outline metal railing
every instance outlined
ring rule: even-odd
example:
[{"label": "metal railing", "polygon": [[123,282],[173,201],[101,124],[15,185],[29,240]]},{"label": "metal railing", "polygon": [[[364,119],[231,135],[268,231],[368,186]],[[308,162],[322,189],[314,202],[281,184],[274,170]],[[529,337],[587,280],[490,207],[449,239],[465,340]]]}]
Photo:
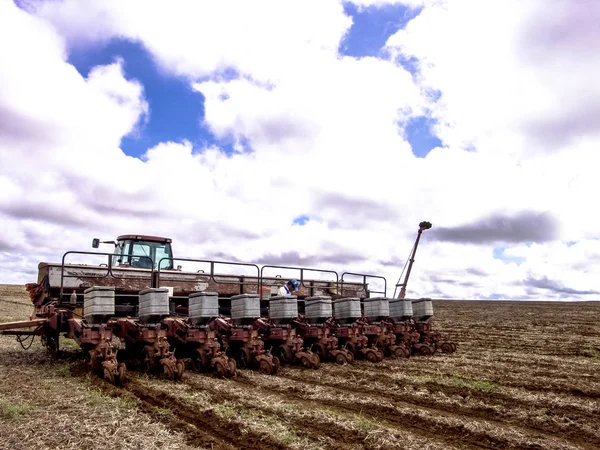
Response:
[{"label": "metal railing", "polygon": [[[343,293],[344,279],[346,275],[350,276],[361,277],[363,278],[363,284],[365,292],[365,295],[370,296],[371,293],[383,294],[384,298],[387,294],[387,281],[385,277],[374,275],[348,272],[344,272],[341,277],[340,284],[341,286],[340,293]],[[384,287],[384,291],[372,290],[367,288],[368,284],[366,279],[376,279],[383,280]]]},{"label": "metal railing", "polygon": [[[325,273],[335,275],[335,287],[338,288],[339,284],[339,276],[337,272],[332,270],[320,269],[314,269],[303,267],[288,266],[272,265],[263,265],[260,270],[260,280],[259,291],[262,297],[262,288],[264,284],[264,278],[279,278],[282,276],[278,275],[274,277],[265,277],[263,273],[265,269],[278,269],[299,271],[299,275],[298,280],[301,286],[304,286],[305,288],[313,290],[316,287],[313,285],[307,285],[303,282],[306,280],[304,276],[305,272],[314,272]],[[334,281],[326,280],[322,280],[323,283],[331,283]],[[320,280],[310,280],[313,281],[322,281]]]},{"label": "metal railing", "polygon": [[[174,261],[178,261],[205,264],[209,267],[208,273],[203,271],[196,272],[217,284],[239,285],[243,292],[243,286],[253,285],[257,286],[257,293],[262,297],[262,288],[269,285],[265,283],[266,280],[281,278],[281,275],[265,276],[265,270],[275,269],[296,271],[299,275],[297,278],[301,286],[309,289],[312,294],[316,288],[322,288],[326,286],[314,286],[315,282],[330,283],[326,288],[335,288],[339,294],[343,295],[344,284],[349,285],[359,283],[346,281],[344,277],[361,277],[366,296],[375,293],[386,295],[387,291],[387,279],[381,276],[349,272],[345,272],[340,276],[335,270],[309,268],[297,266],[265,265],[261,267],[251,263],[221,261],[187,258],[177,258],[163,257],[158,263],[158,268],[154,269],[154,263],[149,256],[133,256],[137,258],[148,260],[151,268],[143,268],[127,265],[126,270],[134,270],[137,274],[131,277],[124,274],[115,275],[113,269],[122,267],[113,265],[113,258],[120,256],[113,253],[82,251],[68,251],[63,255],[61,265],[61,275],[60,298],[68,294],[64,294],[64,278],[78,278],[101,279],[109,277],[121,280],[145,278],[140,276],[140,272],[148,274],[149,287],[161,287],[161,277],[168,270],[170,274],[182,272],[171,269],[161,269],[163,261],[171,261],[171,267],[175,267]],[[73,254],[78,255],[107,256],[107,263],[105,269],[101,274],[83,273],[65,274],[66,257]],[[245,275],[216,273],[216,267],[220,265],[252,268],[256,275]],[[320,280],[310,279],[311,284],[307,284],[308,280],[306,273],[318,273],[331,275],[336,280]],[[368,290],[368,279],[383,280],[384,291]],[[95,271],[99,270],[99,266],[86,266]],[[238,278],[234,280],[221,279],[226,277]],[[246,281],[245,278],[251,278],[251,281]]]},{"label": "metal railing", "polygon": [[[159,260],[157,275],[157,283],[156,287],[160,287],[161,275],[161,269],[162,261],[171,261],[173,268],[174,266],[173,261],[191,262],[195,263],[208,264],[210,268],[209,273],[202,271],[202,275],[209,277],[209,279],[218,284],[230,284],[242,286],[249,285],[259,285],[260,281],[260,268],[256,264],[235,262],[218,261],[187,258],[172,258],[166,257]],[[220,274],[215,273],[215,265],[223,265],[249,267],[256,269],[256,281],[246,282],[242,280],[246,277],[252,277],[252,275]],[[215,276],[224,277],[237,277],[243,281],[235,281],[217,280]]]},{"label": "metal railing", "polygon": [[[114,266],[113,259],[118,256],[113,253],[82,251],[67,251],[63,256],[61,262],[61,275],[60,296],[61,302],[64,295],[64,282],[65,278],[78,278],[103,279],[110,277],[121,280],[134,279],[138,280],[144,277],[136,276],[118,276],[113,273],[113,268],[122,266]],[[90,273],[65,274],[65,258],[71,254],[101,256],[107,256],[106,273],[99,275],[90,274]],[[149,288],[151,287],[154,276],[154,264],[151,258],[147,256],[131,256],[142,259],[146,259],[150,261],[150,268],[142,268],[128,265],[127,270],[133,269],[137,271],[148,271]],[[74,263],[70,265],[79,265],[84,268],[96,270],[104,266],[88,266]]]}]

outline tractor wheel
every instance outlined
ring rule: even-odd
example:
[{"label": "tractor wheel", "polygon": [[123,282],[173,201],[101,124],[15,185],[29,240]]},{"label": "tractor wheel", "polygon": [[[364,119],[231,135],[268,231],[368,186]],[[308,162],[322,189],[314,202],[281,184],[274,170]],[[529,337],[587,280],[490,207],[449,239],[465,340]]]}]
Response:
[{"label": "tractor wheel", "polygon": [[303,367],[308,369],[311,368],[312,368],[313,364],[312,360],[308,357],[306,356],[302,356],[301,359],[301,363]]},{"label": "tractor wheel", "polygon": [[288,364],[292,363],[293,359],[293,354],[291,348],[287,345],[280,345],[278,348],[278,356],[280,359],[284,364]]},{"label": "tractor wheel", "polygon": [[166,379],[170,380],[174,380],[175,374],[175,373],[172,367],[168,364],[163,364],[163,374]]},{"label": "tractor wheel", "polygon": [[454,343],[450,343],[452,347],[452,352],[456,352],[457,349],[457,345]]},{"label": "tractor wheel", "polygon": [[110,369],[105,367],[103,373],[104,377],[109,383],[114,384],[115,384],[115,379],[113,374],[111,370]]},{"label": "tractor wheel", "polygon": [[233,358],[229,358],[228,361],[228,371],[227,373],[228,377],[235,377],[237,373],[237,365],[234,359]]},{"label": "tractor wheel", "polygon": [[379,361],[379,357],[378,353],[374,350],[372,349],[368,349],[368,350],[366,353],[366,358],[369,362],[374,363],[378,362]]},{"label": "tractor wheel", "polygon": [[452,353],[453,349],[452,343],[444,342],[441,345],[441,351],[444,353]]},{"label": "tractor wheel", "polygon": [[425,356],[432,356],[433,354],[432,348],[428,345],[427,344],[423,344],[418,350],[420,355]]},{"label": "tractor wheel", "polygon": [[259,366],[260,371],[264,374],[267,375],[271,375],[273,371],[274,368],[272,363],[266,359],[261,359]]},{"label": "tractor wheel", "polygon": [[320,359],[318,354],[314,353],[311,354],[312,365],[314,369],[318,369],[320,366]]},{"label": "tractor wheel", "polygon": [[397,358],[402,359],[406,359],[410,357],[410,352],[406,347],[402,346],[398,346],[394,351],[394,356]]},{"label": "tractor wheel", "polygon": [[379,362],[383,361],[384,357],[384,353],[381,349],[377,349],[376,354],[377,352],[378,358],[378,362]]},{"label": "tractor wheel", "polygon": [[176,366],[175,373],[175,380],[181,380],[183,376],[185,369],[185,365],[183,361],[179,360],[176,363],[175,368]]},{"label": "tractor wheel", "polygon": [[335,358],[336,363],[340,365],[348,364],[348,360],[345,353],[343,352],[341,352],[337,354]]},{"label": "tractor wheel", "polygon": [[225,378],[227,374],[228,369],[222,361],[217,361],[215,364],[215,370],[217,374],[220,378]]},{"label": "tractor wheel", "polygon": [[117,367],[117,377],[116,381],[117,381],[119,385],[123,385],[125,383],[127,375],[126,371],[126,367],[124,363],[119,363]]},{"label": "tractor wheel", "polygon": [[348,364],[353,364],[353,363],[355,359],[354,355],[351,351],[347,350],[344,352],[348,361]]}]

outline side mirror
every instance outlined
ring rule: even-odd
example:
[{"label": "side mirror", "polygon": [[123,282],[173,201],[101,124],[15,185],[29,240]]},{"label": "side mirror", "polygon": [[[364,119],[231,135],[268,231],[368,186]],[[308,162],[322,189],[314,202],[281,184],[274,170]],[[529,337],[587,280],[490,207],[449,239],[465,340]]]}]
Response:
[{"label": "side mirror", "polygon": [[182,270],[182,266],[180,265],[177,266],[177,271],[181,271]]},{"label": "side mirror", "polygon": [[92,247],[95,248],[99,248],[99,244],[100,242],[98,238],[94,238],[92,242]]}]

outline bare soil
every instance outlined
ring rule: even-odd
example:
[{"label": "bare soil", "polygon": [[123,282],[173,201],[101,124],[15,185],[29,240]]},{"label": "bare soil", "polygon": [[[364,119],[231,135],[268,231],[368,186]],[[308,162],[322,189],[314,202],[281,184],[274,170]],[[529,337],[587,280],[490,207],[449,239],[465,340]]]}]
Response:
[{"label": "bare soil", "polygon": [[[172,382],[150,375],[129,371],[130,379],[124,387],[116,387],[90,374],[79,349],[72,341],[61,339],[63,351],[57,359],[46,354],[37,337],[27,351],[12,336],[0,336],[0,448],[25,449],[62,448],[273,449],[433,449],[496,448],[519,449],[595,449],[600,447],[600,303],[438,301],[434,303],[434,327],[459,346],[456,353],[404,360],[386,359],[378,364],[358,361],[351,365],[322,364],[319,370],[283,367],[278,376],[267,376],[251,371],[239,371],[237,378],[227,380],[187,371],[182,381]],[[27,319],[32,311],[24,286],[0,286],[0,322]]]}]

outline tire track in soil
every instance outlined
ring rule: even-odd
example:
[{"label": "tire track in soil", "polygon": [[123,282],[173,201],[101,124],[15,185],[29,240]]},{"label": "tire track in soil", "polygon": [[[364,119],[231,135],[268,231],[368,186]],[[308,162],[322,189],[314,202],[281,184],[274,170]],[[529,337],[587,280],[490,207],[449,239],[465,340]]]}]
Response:
[{"label": "tire track in soil", "polygon": [[[496,401],[502,406],[512,409],[516,407],[520,407],[524,410],[531,408],[531,404],[522,400],[497,392],[484,392],[472,389],[469,389],[467,395],[473,397],[486,401],[492,399]],[[553,415],[564,415],[576,422],[581,420],[587,422],[600,419],[598,414],[586,411],[572,405],[557,405],[553,404],[547,406],[547,410],[552,412]],[[589,440],[600,446],[600,438],[596,435],[590,434],[581,429],[574,429],[570,427],[556,430],[550,426],[543,429],[551,434],[555,433],[559,435],[567,434],[576,441],[580,440],[583,444]],[[446,394],[465,396],[464,388],[433,383],[426,383],[425,386],[432,392],[440,392]],[[536,426],[530,425],[531,428],[538,429]],[[538,406],[541,404],[536,402]]]},{"label": "tire track in soil", "polygon": [[[352,387],[346,384],[342,385],[298,377],[291,375],[283,375],[285,378],[303,383],[323,386],[341,391],[345,391],[360,395],[366,394],[370,397],[385,400],[392,400],[407,406],[414,405],[438,414],[441,412],[454,416],[458,414],[476,419],[482,419],[499,427],[507,425],[515,426],[533,438],[556,439],[564,439],[565,435],[569,437],[569,443],[594,450],[600,447],[600,440],[597,435],[591,434],[581,429],[564,428],[556,429],[551,426],[541,427],[526,420],[527,425],[523,424],[523,418],[508,420],[492,408],[480,407],[468,408],[461,405],[448,405],[440,404],[433,399],[422,398],[418,399],[412,396],[391,392],[382,393],[373,389]],[[514,409],[516,403],[520,403],[517,399],[513,399],[492,393],[486,393],[468,390],[470,396],[478,397],[487,400],[493,398],[500,401],[502,405],[509,409]],[[460,395],[465,393],[461,388],[445,385],[441,386],[434,383],[426,383],[425,386],[432,392],[441,392],[445,394],[451,393]],[[574,421],[582,417],[589,421],[598,417],[591,413],[584,414],[577,410],[577,417],[568,417]],[[564,408],[554,406],[551,411],[555,415],[559,415]],[[590,447],[590,443],[596,444]]]},{"label": "tire track in soil", "polygon": [[[130,380],[122,387],[117,387],[97,377],[92,377],[93,383],[100,388],[107,394],[113,397],[126,397],[134,400],[140,406],[140,410],[150,415],[174,431],[181,432],[185,435],[190,445],[220,450],[243,449],[258,449],[281,450],[291,449],[290,447],[275,440],[270,436],[249,431],[243,432],[239,424],[225,421],[211,410],[199,410],[191,407],[172,395],[144,386],[139,385],[135,380]],[[174,416],[166,418],[158,413],[158,409],[168,409]]]},{"label": "tire track in soil", "polygon": [[[600,398],[600,392],[593,389],[589,389],[585,391],[577,387],[568,387],[568,382],[572,381],[576,376],[578,380],[584,380],[587,382],[598,382],[598,377],[595,375],[590,375],[584,378],[577,374],[561,372],[547,372],[542,375],[531,375],[532,370],[502,370],[502,374],[498,372],[498,365],[494,368],[490,366],[486,366],[470,364],[468,369],[484,368],[494,373],[494,379],[490,381],[512,387],[529,387],[529,390],[546,390],[549,389],[558,392],[567,393],[571,395],[584,396],[592,398]],[[439,376],[441,372],[429,369],[422,369],[415,373]],[[522,381],[524,377],[531,381],[526,386]],[[541,387],[535,383],[536,379],[541,384],[552,385]],[[445,375],[452,375],[449,372]],[[495,378],[501,376],[505,378]],[[531,389],[531,385],[536,388]],[[407,373],[414,373],[410,371]],[[473,373],[468,374],[473,375]]]},{"label": "tire track in soil", "polygon": [[[456,412],[459,408],[461,414],[476,417],[480,417],[472,412],[477,411],[482,413],[486,420],[493,422],[497,421],[514,424],[514,420],[518,420],[519,426],[529,430],[531,434],[541,433],[558,437],[567,436],[574,442],[585,447],[591,442],[600,447],[600,439],[598,435],[590,433],[581,428],[567,427],[556,428],[552,423],[547,426],[541,426],[525,418],[526,427],[522,418],[510,420],[491,408],[481,407],[466,408],[465,406],[459,405],[450,407],[426,398],[418,399],[407,394],[388,392],[382,393],[373,389],[369,390],[356,388],[348,385],[342,385],[309,379],[297,378],[284,375],[288,378],[308,383],[319,384],[323,386],[340,389],[345,389],[358,393],[368,392],[372,396],[425,406],[450,412]],[[531,404],[505,394],[496,392],[484,392],[466,387],[461,387],[432,382],[420,384],[432,393],[439,392],[445,394],[473,397],[488,403],[491,398],[499,405],[511,410],[518,406],[525,410],[531,408]],[[568,417],[576,423],[590,423],[598,420],[598,415],[569,405],[561,406],[554,405],[547,405],[551,415],[558,416],[562,414]],[[360,373],[362,381],[372,381],[381,382],[381,375],[372,375],[365,371]],[[399,385],[398,380],[394,380],[395,385]]]},{"label": "tire track in soil", "polygon": [[[250,386],[255,389],[271,394],[276,393],[288,397],[294,398],[306,405],[307,407],[320,409],[327,408],[343,413],[351,412],[357,415],[367,416],[379,423],[393,429],[400,429],[412,432],[433,442],[446,444],[450,448],[455,448],[458,440],[463,444],[467,444],[472,448],[513,448],[512,443],[506,439],[496,438],[483,433],[473,432],[465,428],[462,424],[457,426],[440,424],[418,416],[400,412],[391,407],[375,404],[366,409],[362,406],[337,400],[320,401],[306,398],[300,389],[294,386],[284,388],[269,386],[268,388],[260,385],[249,379],[238,375],[234,381]],[[520,449],[535,450],[545,450],[536,444],[530,446],[519,446]]]},{"label": "tire track in soil", "polygon": [[[333,442],[326,444],[328,449],[335,450],[346,450],[354,448],[352,444],[360,446],[360,448],[372,448],[365,442],[366,434],[359,431],[345,428],[339,428],[318,420],[299,415],[295,417],[292,423],[293,428],[299,436],[315,441],[316,435],[331,439]],[[247,409],[252,409],[260,411],[264,413],[265,410],[237,396],[213,389],[208,389],[203,385],[188,378],[181,381],[191,387],[208,393],[215,402],[231,401],[241,405]],[[277,413],[268,411],[271,416],[277,416]],[[299,403],[303,404],[305,402],[294,399]]]},{"label": "tire track in soil", "polygon": [[[300,431],[298,434],[315,442],[315,434],[326,438],[330,438],[333,442],[327,444],[327,448],[331,450],[348,450],[354,448],[351,443],[367,449],[372,447],[365,445],[364,440],[366,436],[355,430],[332,427],[319,421],[301,416],[293,421],[294,429]],[[142,402],[140,409],[154,417],[157,413],[158,407],[170,410],[174,415],[178,416],[179,408],[175,409],[162,403],[157,404],[156,395],[149,396],[144,393],[138,395],[140,389],[147,389],[143,387],[137,386],[135,391],[131,391],[126,387],[131,386],[131,380],[122,388],[113,385],[100,378],[93,376],[94,384],[99,387],[106,393],[114,397],[119,397],[123,396],[132,398],[137,403]],[[212,435],[208,435],[204,432],[200,432],[196,429],[190,431],[189,425],[197,427],[196,423],[190,423],[186,418],[182,420],[168,420],[170,429],[185,433],[191,445],[207,445],[214,449],[227,448],[242,448],[246,449],[257,448],[271,448],[260,443],[253,447],[237,447],[232,444],[225,447],[219,447],[217,442]],[[215,403],[221,403],[227,400],[242,403],[238,397],[211,389],[210,390],[187,377],[179,381],[209,394]],[[89,370],[85,364],[72,364],[71,369],[72,376],[81,376],[89,373]],[[257,410],[261,409],[245,402],[245,406]],[[277,448],[290,448],[277,443]],[[193,410],[194,418],[198,414],[198,410]],[[132,395],[123,394],[123,389]],[[190,406],[186,405],[184,409],[189,410]],[[160,421],[165,422],[161,415]],[[165,393],[162,397],[171,395]],[[215,415],[215,421],[220,419]],[[226,426],[232,426],[227,421]],[[226,431],[228,437],[231,431]],[[192,433],[193,439],[188,438]],[[161,394],[161,391],[152,390]]]},{"label": "tire track in soil", "polygon": [[[523,380],[516,381],[509,379],[505,379],[499,378],[495,383],[508,387],[515,388],[521,388],[533,392],[539,392],[560,394],[564,394],[593,400],[600,399],[600,392],[592,389],[584,389],[577,387],[567,387],[556,384],[552,386],[541,386],[535,383],[527,382]],[[385,367],[373,365],[369,372],[375,372],[393,380],[395,382],[399,381],[391,377],[394,372],[390,372],[389,366]],[[433,375],[439,378],[440,372],[425,369],[419,372],[403,372],[407,375],[414,373],[415,375],[424,373],[429,375]],[[368,371],[362,370],[359,365],[359,368],[348,369],[348,373],[354,373],[364,377]],[[445,387],[447,385],[438,384]]]}]

